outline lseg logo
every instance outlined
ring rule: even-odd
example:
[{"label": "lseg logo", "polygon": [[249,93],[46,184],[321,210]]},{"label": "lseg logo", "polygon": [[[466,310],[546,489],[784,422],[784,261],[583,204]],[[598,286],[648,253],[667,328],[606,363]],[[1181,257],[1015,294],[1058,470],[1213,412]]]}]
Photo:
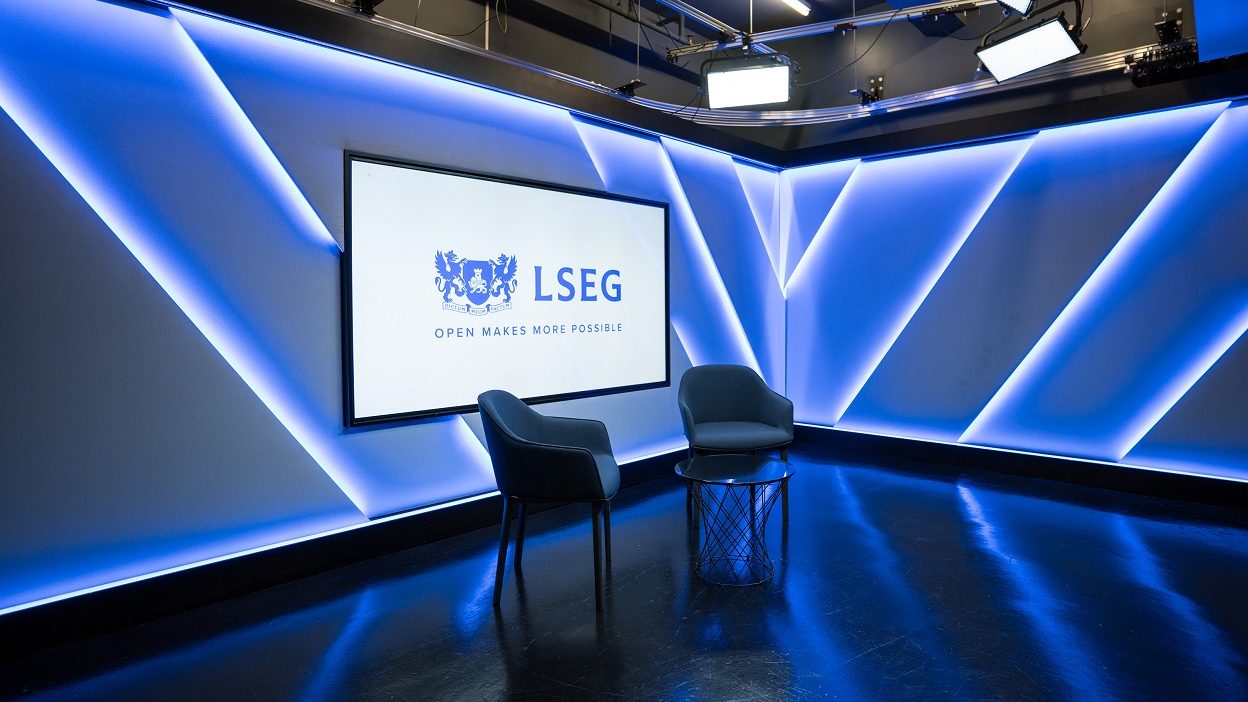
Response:
[{"label": "lseg logo", "polygon": [[[447,252],[437,251],[435,258],[435,265],[438,275],[434,280],[438,290],[443,293],[443,309],[475,315],[482,315],[511,308],[511,294],[517,289],[516,272],[516,258],[502,253],[496,260],[474,260],[462,259],[451,249]],[[490,299],[502,297],[502,301],[488,305]]]},{"label": "lseg logo", "polygon": [[[438,291],[443,293],[442,309],[476,315],[483,315],[512,308],[511,298],[518,286],[516,257],[501,254],[494,260],[461,259],[453,250],[435,252],[435,267],[437,275],[434,281]],[[599,276],[597,268],[559,267],[555,273],[554,282],[558,289],[544,285],[543,265],[533,266],[534,302],[604,301],[619,302],[622,298],[621,271],[609,268]],[[493,299],[503,298],[499,302],[489,303]]]}]

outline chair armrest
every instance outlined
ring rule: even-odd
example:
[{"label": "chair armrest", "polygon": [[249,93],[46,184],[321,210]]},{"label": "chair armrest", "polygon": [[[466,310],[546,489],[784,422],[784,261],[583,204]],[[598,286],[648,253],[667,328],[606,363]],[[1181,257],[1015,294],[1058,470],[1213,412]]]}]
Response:
[{"label": "chair armrest", "polygon": [[793,417],[794,413],[793,404],[788,398],[768,388],[759,407],[760,419],[766,423],[783,429],[793,436]]},{"label": "chair armrest", "polygon": [[574,500],[605,498],[605,491],[596,461],[588,448],[568,446],[560,446],[543,443],[523,442],[514,458],[517,462],[515,474],[524,476],[522,483],[499,487],[515,496],[557,500],[563,499]]},{"label": "chair armrest", "polygon": [[692,411],[683,401],[679,401],[678,405],[686,438],[692,441],[693,437],[695,424]]},{"label": "chair armrest", "polygon": [[555,417],[543,417],[541,423],[540,438],[543,443],[583,448],[592,453],[613,455],[608,432],[604,424],[598,420]]}]

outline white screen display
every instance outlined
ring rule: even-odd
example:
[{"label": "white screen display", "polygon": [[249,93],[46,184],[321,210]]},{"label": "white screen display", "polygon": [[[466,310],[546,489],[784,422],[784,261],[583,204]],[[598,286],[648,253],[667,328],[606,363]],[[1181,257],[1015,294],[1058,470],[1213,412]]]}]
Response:
[{"label": "white screen display", "polygon": [[667,270],[667,212],[664,205],[425,168],[350,155],[347,162],[347,228],[344,279],[349,385],[347,422],[356,424],[474,410],[479,392],[501,388],[529,401],[558,399],[669,384]]}]

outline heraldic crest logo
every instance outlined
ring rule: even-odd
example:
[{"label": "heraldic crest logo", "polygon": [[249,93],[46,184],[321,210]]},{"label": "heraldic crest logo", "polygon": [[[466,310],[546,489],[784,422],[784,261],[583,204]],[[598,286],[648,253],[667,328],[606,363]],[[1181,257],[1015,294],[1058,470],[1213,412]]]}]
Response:
[{"label": "heraldic crest logo", "polygon": [[[443,309],[467,313],[471,315],[481,315],[512,308],[511,295],[517,288],[516,274],[517,265],[515,256],[500,255],[494,260],[479,260],[461,259],[452,249],[444,252],[438,250],[435,256],[435,268],[438,274],[434,281],[439,292],[443,293]],[[490,304],[488,300],[502,297],[501,301]]]}]

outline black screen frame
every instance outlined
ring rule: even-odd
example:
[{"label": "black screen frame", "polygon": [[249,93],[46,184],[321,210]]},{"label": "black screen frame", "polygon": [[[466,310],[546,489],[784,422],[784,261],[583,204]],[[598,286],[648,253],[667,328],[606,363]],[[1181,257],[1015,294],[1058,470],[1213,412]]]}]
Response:
[{"label": "black screen frame", "polygon": [[567,393],[522,397],[527,404],[538,404],[625,393],[671,386],[671,286],[670,276],[671,252],[670,203],[626,196],[602,191],[505,175],[456,168],[348,150],[343,151],[344,183],[344,246],[340,257],[341,319],[344,425],[349,428],[375,426],[479,411],[478,406],[473,404],[363,417],[357,417],[355,412],[352,308],[352,187],[351,174],[353,162],[364,162],[487,181],[660,208],[663,212],[664,232],[664,296],[665,334],[664,338],[665,378],[661,381]]}]

